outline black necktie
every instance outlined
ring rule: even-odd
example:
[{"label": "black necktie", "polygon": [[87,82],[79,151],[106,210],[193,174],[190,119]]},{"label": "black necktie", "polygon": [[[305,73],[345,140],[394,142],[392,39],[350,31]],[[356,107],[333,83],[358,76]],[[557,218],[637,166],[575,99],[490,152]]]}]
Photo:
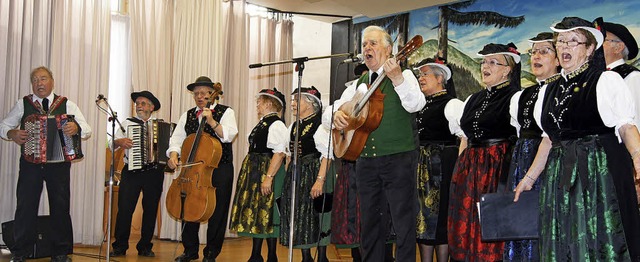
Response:
[{"label": "black necktie", "polygon": [[372,83],[377,79],[378,75],[378,73],[377,72],[373,72],[370,78],[370,84],[374,84]]},{"label": "black necktie", "polygon": [[49,100],[46,98],[45,97],[42,101],[42,106],[44,111],[47,112],[49,111]]}]

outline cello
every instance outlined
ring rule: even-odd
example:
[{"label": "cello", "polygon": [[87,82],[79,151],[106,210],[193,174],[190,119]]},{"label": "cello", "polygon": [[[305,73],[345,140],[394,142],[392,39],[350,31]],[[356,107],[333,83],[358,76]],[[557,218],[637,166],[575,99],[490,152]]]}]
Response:
[{"label": "cello", "polygon": [[[215,189],[212,185],[212,171],[217,168],[222,155],[222,147],[220,141],[203,131],[206,124],[206,118],[203,117],[199,124],[197,132],[189,135],[183,142],[180,157],[187,156],[187,161],[181,165],[181,169],[180,173],[172,182],[166,196],[166,205],[169,215],[175,219],[190,222],[205,222],[210,218],[214,211],[216,203]],[[206,108],[209,108],[212,103],[214,97],[218,95],[219,91],[213,91],[209,97]]]},{"label": "cello", "polygon": [[[334,144],[334,152],[335,156],[346,160],[355,161],[361,153],[367,141],[369,134],[378,128],[382,119],[384,106],[383,101],[385,96],[378,87],[386,77],[384,70],[372,84],[368,87],[368,91],[364,93],[356,93],[352,100],[340,106],[339,110],[343,111],[349,118],[348,126],[341,130],[333,129],[332,136]],[[396,54],[395,58],[399,61],[406,59],[411,53],[419,48],[423,43],[422,35],[416,35]]]}]

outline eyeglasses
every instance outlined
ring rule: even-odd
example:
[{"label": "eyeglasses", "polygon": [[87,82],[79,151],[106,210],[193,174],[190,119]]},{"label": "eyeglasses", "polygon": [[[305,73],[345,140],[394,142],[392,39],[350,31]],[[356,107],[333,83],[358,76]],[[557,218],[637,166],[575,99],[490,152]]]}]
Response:
[{"label": "eyeglasses", "polygon": [[509,66],[508,64],[504,64],[497,61],[498,60],[492,59],[494,60],[482,60],[480,64],[483,65],[487,64],[488,65],[493,67],[494,66]]},{"label": "eyeglasses", "polygon": [[136,106],[140,106],[144,107],[148,105],[150,106],[153,104],[145,102],[144,101],[142,102],[135,102],[135,103]]},{"label": "eyeglasses", "polygon": [[424,72],[417,72],[417,78],[420,78],[424,76],[425,77],[429,75],[433,75],[435,76],[436,74],[432,72],[422,73]]},{"label": "eyeglasses", "polygon": [[211,92],[207,91],[200,91],[198,92],[193,92],[194,97],[207,96],[211,94]]},{"label": "eyeglasses", "polygon": [[621,40],[613,39],[606,39],[603,41],[610,41],[608,42],[618,43],[623,42]]},{"label": "eyeglasses", "polygon": [[45,76],[46,77],[39,77],[41,78],[34,77],[31,81],[32,83],[45,82],[45,83],[49,81],[50,78]]},{"label": "eyeglasses", "polygon": [[576,40],[565,41],[563,40],[557,40],[555,44],[556,46],[557,47],[567,45],[565,46],[572,47],[572,48],[577,46],[580,45],[586,44],[588,42],[580,42]]},{"label": "eyeglasses", "polygon": [[537,49],[530,49],[527,51],[530,56],[535,56],[533,55],[539,54],[543,56],[544,56],[551,53],[555,53],[556,50],[553,49],[549,47],[543,47],[545,48]]}]

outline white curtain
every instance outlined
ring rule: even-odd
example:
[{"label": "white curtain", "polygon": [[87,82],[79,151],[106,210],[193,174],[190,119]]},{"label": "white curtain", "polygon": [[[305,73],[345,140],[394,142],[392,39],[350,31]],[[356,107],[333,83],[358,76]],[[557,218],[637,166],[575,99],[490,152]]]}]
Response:
[{"label": "white curtain", "polygon": [[[3,95],[0,99],[0,114],[3,118],[15,104],[17,100],[32,92],[29,77],[31,69],[41,65],[49,65],[51,18],[51,1],[24,0],[26,1],[0,1],[0,40],[0,79],[0,85],[3,91]],[[16,188],[18,174],[20,147],[11,141],[0,141],[0,195],[0,222],[13,221],[16,204]]]},{"label": "white curtain", "polygon": [[[220,102],[235,108],[233,104],[227,104],[225,98],[232,87],[223,82],[222,77],[225,65],[222,60],[223,54],[223,12],[220,1],[212,1],[198,0],[196,1],[175,1],[173,10],[165,9],[173,19],[171,27],[146,30],[166,30],[166,28],[173,28],[168,43],[172,44],[169,56],[171,76],[168,89],[171,99],[167,106],[171,108],[170,115],[170,120],[175,123],[183,112],[195,106],[193,97],[186,87],[189,83],[193,83],[198,76],[208,76],[215,82],[222,82],[225,95]],[[165,195],[172,181],[178,174],[165,176],[163,195],[160,200],[161,218],[160,238],[176,240],[181,239],[180,235],[181,231],[180,223],[167,215],[165,201]],[[202,244],[206,242],[206,223],[200,227],[199,237]],[[143,36],[132,35],[134,41]],[[132,20],[134,15],[140,15],[132,13]]]},{"label": "white curtain", "polygon": [[98,94],[105,94],[108,90],[109,63],[110,17],[109,1],[97,0],[76,1],[72,0],[59,0],[53,2],[53,14],[51,34],[51,55],[50,66],[56,80],[55,92],[66,96],[77,103],[93,130],[91,138],[83,142],[84,159],[72,165],[71,172],[71,213],[75,242],[84,244],[97,245],[101,244],[103,235],[102,226],[104,195],[105,145],[107,140],[105,116],[98,111],[94,102]]},{"label": "white curtain", "polygon": [[[103,236],[102,229],[104,166],[106,133],[98,131],[105,130],[105,123],[93,104],[97,94],[106,92],[108,84],[109,32],[109,1],[92,0],[82,1],[67,1],[26,0],[24,1],[0,1],[0,59],[0,81],[3,85],[4,95],[0,100],[0,107],[4,117],[19,98],[32,92],[29,82],[29,75],[32,68],[43,65],[51,68],[55,81],[54,92],[67,97],[77,103],[94,131],[92,138],[83,142],[84,159],[71,165],[71,212],[75,243],[99,245]],[[0,164],[0,221],[12,220],[15,209],[15,192],[18,170],[19,147],[12,142],[4,142],[0,144],[2,154]],[[47,213],[47,201],[41,201],[40,213]]]}]

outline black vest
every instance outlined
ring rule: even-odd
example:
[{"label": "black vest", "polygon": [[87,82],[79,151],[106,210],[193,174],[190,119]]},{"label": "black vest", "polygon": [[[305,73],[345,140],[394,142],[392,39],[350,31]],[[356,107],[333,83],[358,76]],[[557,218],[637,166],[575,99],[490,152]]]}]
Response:
[{"label": "black vest", "polygon": [[590,135],[613,133],[615,129],[605,126],[600,116],[597,106],[597,92],[596,85],[603,71],[590,66],[587,62],[578,69],[567,76],[567,80],[562,78],[548,85],[546,90],[542,115],[542,127],[549,135],[552,140],[563,140],[579,138]]},{"label": "black vest", "polygon": [[443,93],[439,93],[434,96],[430,96],[426,97],[426,103],[422,110],[418,114],[416,119],[420,142],[421,146],[429,142],[450,143],[455,144],[457,140],[456,136],[452,134],[449,128],[449,123],[445,116],[444,111],[447,104],[450,100],[455,98],[449,94],[445,92]]},{"label": "black vest", "polygon": [[273,155],[273,151],[267,147],[267,141],[269,133],[269,129],[272,124],[277,121],[281,121],[276,112],[262,118],[259,122],[254,128],[249,136],[248,140],[249,144],[249,153],[267,153],[271,156]]},{"label": "black vest", "polygon": [[[187,113],[187,120],[184,128],[187,136],[197,132],[199,125],[198,119],[196,113],[198,108],[197,107],[190,109]],[[232,163],[233,159],[232,144],[230,143],[221,143],[222,147],[222,155],[220,163]],[[212,113],[213,119],[219,122],[223,115],[229,107],[223,105],[217,104],[214,108]],[[210,135],[215,139],[221,140],[217,136],[213,130],[209,125],[205,123],[204,131]]]},{"label": "black vest", "polygon": [[620,74],[623,79],[625,78],[631,73],[635,71],[640,71],[636,67],[626,64],[622,64],[616,67],[610,70],[616,72],[619,74]]},{"label": "black vest", "polygon": [[[310,116],[302,120],[300,125],[301,129],[298,144],[298,156],[300,157],[312,154],[318,154],[319,152],[316,147],[314,138],[313,137],[317,130],[321,124],[321,114],[315,113]],[[294,149],[295,135],[298,127],[298,123],[294,122],[292,125],[290,136],[289,150],[293,155]]]},{"label": "black vest", "polygon": [[492,90],[485,89],[472,95],[468,100],[464,108],[460,123],[461,127],[468,139],[480,140],[509,138],[516,135],[516,130],[510,123],[510,112],[509,114],[510,99],[519,89],[517,85],[507,82],[492,88]]},{"label": "black vest", "polygon": [[536,85],[526,88],[523,90],[519,99],[518,104],[517,120],[520,126],[520,138],[540,138],[543,132],[542,130],[535,121],[533,113],[534,111],[535,104],[538,98],[539,92],[542,86],[547,85],[559,79],[561,75],[557,74]]}]

